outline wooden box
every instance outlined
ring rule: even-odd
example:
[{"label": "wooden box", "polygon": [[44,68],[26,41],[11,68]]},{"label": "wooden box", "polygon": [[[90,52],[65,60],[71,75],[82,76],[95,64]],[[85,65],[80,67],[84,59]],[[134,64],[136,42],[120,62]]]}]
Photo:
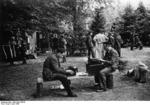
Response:
[{"label": "wooden box", "polygon": [[86,72],[90,75],[94,75],[104,68],[104,65],[102,64],[86,64]]}]

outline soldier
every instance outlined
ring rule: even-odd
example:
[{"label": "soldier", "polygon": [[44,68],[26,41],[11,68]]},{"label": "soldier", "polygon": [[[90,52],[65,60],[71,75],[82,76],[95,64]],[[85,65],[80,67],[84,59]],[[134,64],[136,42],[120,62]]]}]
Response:
[{"label": "soldier", "polygon": [[139,38],[137,34],[135,37],[135,47],[138,48],[138,46],[141,51],[143,47],[142,43]]},{"label": "soldier", "polygon": [[113,36],[113,33],[109,32],[111,33],[108,33],[108,42],[110,42],[112,47],[114,48],[115,40]]},{"label": "soldier", "polygon": [[10,64],[14,64],[14,60],[16,57],[16,48],[17,44],[14,36],[12,36],[10,42],[9,41],[10,46],[11,56],[10,60]]},{"label": "soldier", "polygon": [[88,58],[89,60],[92,53],[92,58],[95,58],[94,46],[92,36],[93,35],[92,32],[89,32],[88,37],[87,35],[86,43],[88,50]]},{"label": "soldier", "polygon": [[123,44],[123,41],[120,35],[119,34],[115,34],[114,37],[114,42],[115,40],[114,44],[114,48],[118,53],[120,58],[121,56],[121,44]]},{"label": "soldier", "polygon": [[73,93],[70,87],[70,80],[67,79],[67,75],[71,74],[67,72],[64,70],[65,69],[59,67],[59,65],[58,58],[61,57],[62,57],[62,53],[64,53],[60,50],[58,50],[56,55],[52,54],[52,53],[51,51],[49,55],[44,62],[43,67],[43,79],[46,81],[54,80],[58,80],[61,81],[64,87],[67,92],[69,97],[77,97],[77,95]]},{"label": "soldier", "polygon": [[72,46],[73,42],[72,41],[72,37],[69,35],[67,38],[67,56],[73,55],[72,54]]},{"label": "soldier", "polygon": [[[111,73],[115,71],[118,67],[119,61],[119,57],[117,51],[113,48],[111,47],[111,43],[106,42],[104,45],[104,48],[106,51],[104,58],[104,60],[103,60],[107,65],[105,68],[100,71],[98,75],[99,75],[99,80],[102,84],[104,92],[105,91],[107,90],[106,87],[106,76],[110,74],[108,73]],[[100,88],[98,90],[102,88],[100,86]]]},{"label": "soldier", "polygon": [[63,63],[66,62],[66,55],[67,51],[66,53],[67,47],[67,42],[65,38],[64,39],[64,35],[61,35],[60,39],[59,40],[59,44],[58,49],[61,50],[62,50],[63,54],[62,59],[63,57],[62,61]]},{"label": "soldier", "polygon": [[20,57],[22,61],[23,65],[24,64],[28,63],[26,61],[26,55],[27,45],[25,41],[21,38],[19,38],[18,45],[18,49],[20,53]]},{"label": "soldier", "polygon": [[58,38],[57,34],[54,34],[53,43],[52,41],[53,45],[53,51],[55,54],[58,48]]},{"label": "soldier", "polygon": [[135,33],[136,32],[132,33],[130,39],[131,43],[130,48],[132,50],[134,50],[135,40],[134,36],[135,38]]}]

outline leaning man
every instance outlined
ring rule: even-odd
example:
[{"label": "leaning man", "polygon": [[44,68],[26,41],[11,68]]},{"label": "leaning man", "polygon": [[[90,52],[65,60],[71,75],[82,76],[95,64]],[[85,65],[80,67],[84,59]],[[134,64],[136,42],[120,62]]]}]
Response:
[{"label": "leaning man", "polygon": [[105,92],[107,90],[106,85],[106,76],[113,72],[117,69],[118,69],[119,61],[119,56],[117,52],[114,48],[112,48],[110,43],[109,42],[105,42],[104,44],[104,48],[106,52],[104,58],[104,60],[102,61],[104,61],[106,65],[104,69],[102,69],[99,73],[99,80],[101,81],[103,88],[102,88]]},{"label": "leaning man", "polygon": [[57,80],[61,81],[61,82],[63,85],[65,89],[68,94],[69,97],[77,97],[77,95],[73,93],[70,87],[71,82],[69,82],[71,81],[67,79],[67,75],[70,75],[70,73],[66,72],[64,69],[59,67],[59,65],[58,58],[61,57],[63,52],[62,52],[58,50],[57,53],[58,54],[52,54],[52,52],[49,52],[49,55],[44,62],[43,67],[43,77],[44,81],[48,81]]}]

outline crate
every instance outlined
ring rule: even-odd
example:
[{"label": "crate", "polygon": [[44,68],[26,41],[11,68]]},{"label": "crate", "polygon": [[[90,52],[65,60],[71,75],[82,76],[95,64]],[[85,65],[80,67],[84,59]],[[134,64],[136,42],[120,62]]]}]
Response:
[{"label": "crate", "polygon": [[105,67],[103,64],[86,64],[86,72],[90,75],[95,75],[96,74]]}]

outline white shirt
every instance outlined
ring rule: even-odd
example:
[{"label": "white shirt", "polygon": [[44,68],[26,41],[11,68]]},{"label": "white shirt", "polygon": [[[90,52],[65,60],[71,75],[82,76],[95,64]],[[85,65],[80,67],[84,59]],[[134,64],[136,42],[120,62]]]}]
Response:
[{"label": "white shirt", "polygon": [[99,44],[107,41],[108,39],[108,38],[106,35],[102,34],[98,33],[100,34],[96,34],[93,39],[94,41],[95,42]]}]

